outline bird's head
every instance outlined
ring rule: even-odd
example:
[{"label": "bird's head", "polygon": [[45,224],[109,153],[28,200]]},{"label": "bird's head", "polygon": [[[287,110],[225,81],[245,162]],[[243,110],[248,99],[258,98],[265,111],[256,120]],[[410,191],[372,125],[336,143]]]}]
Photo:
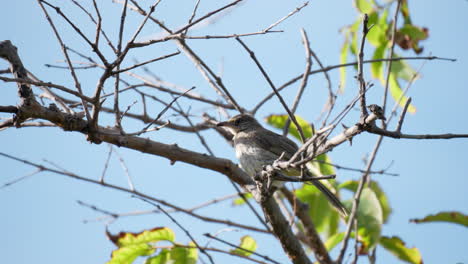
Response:
[{"label": "bird's head", "polygon": [[262,128],[262,127],[255,118],[250,115],[246,114],[241,114],[233,117],[227,121],[221,122],[220,121],[217,125],[218,127],[222,126],[227,128],[233,132],[233,134],[237,134],[239,132],[243,131],[247,131],[255,129]]}]

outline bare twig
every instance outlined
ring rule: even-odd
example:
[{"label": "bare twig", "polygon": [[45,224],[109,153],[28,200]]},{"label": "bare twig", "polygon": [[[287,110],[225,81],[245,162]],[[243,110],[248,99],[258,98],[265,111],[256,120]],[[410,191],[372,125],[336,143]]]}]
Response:
[{"label": "bare twig", "polygon": [[131,190],[127,188],[88,178],[70,172],[53,169],[40,164],[35,163],[0,152],[0,156],[15,160],[42,170],[43,171],[47,171],[56,174],[73,178],[79,180],[103,186],[112,189],[117,190],[135,195],[164,205],[203,221],[223,224],[257,232],[265,233],[270,234],[268,231],[258,228],[242,224],[239,224],[232,221],[226,220],[221,220],[214,218],[203,216],[190,211],[188,211],[178,206],[172,204],[165,201],[140,192],[136,190]]},{"label": "bare twig", "polygon": [[255,63],[270,86],[279,100],[283,107],[286,111],[287,112],[289,117],[295,125],[297,130],[298,130],[300,135],[303,142],[305,142],[305,137],[301,127],[295,117],[278,91],[268,75],[256,57],[253,51],[251,51],[248,47],[240,38],[236,38],[236,40],[240,43],[250,56]]},{"label": "bare twig", "polygon": [[199,244],[196,240],[186,228],[181,225],[178,221],[162,208],[159,204],[155,204],[154,202],[143,197],[136,197],[156,207],[173,222],[186,234],[200,251],[201,252],[206,256],[207,256],[211,263],[214,264],[214,262],[212,256],[206,252],[203,248],[201,248]]},{"label": "bare twig", "polygon": [[[434,56],[427,56],[425,57],[400,57],[389,59],[385,58],[383,59],[379,59],[367,60],[363,61],[363,64],[378,62],[398,61],[405,60],[440,60],[454,62],[457,60],[450,58],[445,58]],[[326,72],[343,67],[349,67],[358,65],[358,62],[351,62],[349,63],[341,64],[324,67],[320,69],[310,71],[309,74],[311,75],[319,73]],[[250,112],[254,114],[269,100],[275,95],[274,91],[265,97],[261,100],[259,102]],[[288,87],[298,81],[302,79],[303,75],[302,74],[293,78],[289,81],[285,83],[278,88],[278,92]]]},{"label": "bare twig", "polygon": [[293,15],[297,13],[303,8],[308,5],[309,1],[305,2],[300,6],[298,7],[294,10],[285,16],[265,29],[264,32],[268,32],[269,31],[273,28],[277,26],[279,24]]},{"label": "bare twig", "polygon": [[[309,74],[312,64],[311,55],[310,44],[307,35],[306,31],[302,28],[301,31],[302,40],[305,50],[306,61],[305,72],[304,72],[302,80],[293,103],[291,109],[292,114],[294,115],[296,111],[306,86],[307,86]],[[288,117],[284,126],[283,131],[283,135],[287,135],[290,125],[291,121]]]},{"label": "bare twig", "polygon": [[[37,1],[44,13],[50,25],[53,30],[56,37],[62,49],[62,53],[64,54],[67,64],[70,70],[71,75],[74,81],[76,89],[80,95],[83,95],[82,88],[81,90],[81,85],[75,72],[72,65],[71,61],[64,43],[54,24],[47,11],[42,3],[43,2],[50,6],[54,8],[57,8],[42,0],[37,0]],[[82,105],[86,115],[88,121],[91,121],[91,116],[85,102],[82,97],[80,97]],[[56,11],[60,14],[62,14],[61,11],[56,9]]]},{"label": "bare twig", "polygon": [[401,130],[403,123],[408,107],[409,106],[411,102],[411,98],[408,98],[408,100],[406,102],[403,110],[397,124],[396,132],[399,133],[401,132]]},{"label": "bare twig", "polygon": [[242,250],[251,254],[262,258],[266,260],[267,261],[277,264],[281,264],[279,262],[270,258],[269,256],[260,254],[254,251],[252,251],[248,249],[240,247],[234,244],[219,238],[208,233],[205,233],[204,236],[230,246],[234,248]]},{"label": "bare twig", "polygon": [[357,78],[359,83],[360,103],[361,117],[362,121],[367,115],[366,102],[366,84],[365,80],[363,76],[363,67],[364,51],[365,41],[367,34],[369,30],[368,25],[368,15],[364,14],[363,22],[362,25],[363,25],[361,41],[359,54],[358,55],[358,71]]}]

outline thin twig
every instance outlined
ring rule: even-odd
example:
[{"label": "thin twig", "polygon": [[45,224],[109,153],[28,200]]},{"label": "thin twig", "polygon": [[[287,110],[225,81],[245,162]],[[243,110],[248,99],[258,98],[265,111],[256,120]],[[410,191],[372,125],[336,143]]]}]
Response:
[{"label": "thin twig", "polygon": [[236,38],[236,40],[240,43],[250,56],[255,63],[270,86],[279,100],[283,107],[286,111],[287,112],[289,117],[295,125],[297,130],[298,130],[301,137],[302,142],[305,142],[305,137],[301,127],[295,117],[278,91],[268,75],[256,57],[253,51],[251,51],[248,47],[240,38]]},{"label": "thin twig", "polygon": [[411,102],[411,96],[406,102],[403,110],[398,121],[396,131],[398,133],[400,133],[407,110]]},{"label": "thin twig", "polygon": [[358,56],[358,72],[357,77],[359,84],[360,100],[361,120],[363,120],[367,115],[368,114],[366,106],[366,82],[363,76],[363,67],[364,51],[365,41],[368,31],[369,33],[368,22],[368,15],[364,14],[363,22],[362,25],[363,25],[361,41],[360,48]]},{"label": "thin twig", "polygon": [[205,233],[204,236],[230,246],[234,248],[242,250],[251,254],[262,258],[266,260],[276,264],[280,264],[281,263],[277,261],[270,258],[269,256],[260,254],[254,251],[240,247],[234,244],[219,238],[208,233]]},{"label": "thin twig", "polygon": [[112,145],[108,144],[109,148],[108,154],[104,165],[103,171],[100,178],[99,177],[99,182],[104,182],[104,178],[108,167],[113,150]]},{"label": "thin twig", "polygon": [[[159,113],[149,124],[140,131],[141,133],[145,133],[149,128],[152,125],[161,118],[161,117],[172,105],[173,104],[183,95],[178,95],[161,111]],[[184,93],[187,93],[192,90],[196,88],[194,87],[193,87],[189,89]]]},{"label": "thin twig", "polygon": [[[439,57],[435,56],[428,56],[424,57],[398,57],[390,59],[387,58],[367,60],[363,61],[363,64],[378,62],[398,61],[407,60],[440,60],[454,62],[456,61],[456,59]],[[326,72],[343,67],[349,67],[358,65],[358,61],[348,63],[329,66],[316,70],[309,71],[310,76],[311,75],[319,73]],[[274,91],[265,97],[261,100],[259,102],[250,112],[254,114],[269,100],[275,95]],[[283,85],[279,86],[278,91],[280,91],[288,87],[298,81],[302,79],[303,75],[301,74],[283,84]]]},{"label": "thin twig", "polygon": [[309,4],[309,1],[307,1],[285,16],[265,29],[264,32],[270,31],[271,29],[275,27],[279,24],[293,15],[297,13],[303,8]]},{"label": "thin twig", "polygon": [[1,187],[0,185],[0,189],[2,189],[17,183],[28,178],[41,172],[42,172],[42,169],[38,168],[32,172],[17,178],[6,183],[4,183]]},{"label": "thin twig", "polygon": [[[291,107],[291,111],[293,115],[294,115],[296,111],[306,86],[307,86],[309,74],[312,64],[311,53],[309,40],[306,32],[302,27],[301,32],[302,40],[305,50],[306,63],[305,70],[300,86],[298,90],[295,98]],[[289,130],[291,119],[288,118],[284,126],[283,131],[283,135],[286,136]]]},{"label": "thin twig", "polygon": [[[76,89],[80,95],[83,95],[82,88],[81,90],[81,85],[75,72],[72,65],[70,58],[60,35],[54,24],[47,11],[42,3],[43,2],[50,6],[57,8],[42,0],[37,0],[37,1],[45,15],[61,47],[63,55],[64,55],[67,63],[70,70],[71,75],[74,81]],[[80,97],[82,105],[86,115],[88,121],[91,121],[91,116],[86,105],[85,99],[84,101],[82,97]]]},{"label": "thin twig", "polygon": [[176,52],[172,53],[153,59],[140,63],[134,65],[129,67],[112,72],[112,74],[116,74],[131,70],[144,65],[161,60],[163,60],[179,54],[180,54],[180,50]]},{"label": "thin twig", "polygon": [[271,233],[263,229],[258,228],[242,224],[236,223],[232,221],[226,220],[222,220],[214,218],[203,216],[190,211],[185,210],[185,209],[162,200],[143,193],[136,190],[131,190],[127,188],[105,182],[101,182],[97,180],[84,177],[70,172],[53,169],[40,164],[35,163],[24,159],[18,158],[2,152],[0,152],[0,156],[3,156],[10,159],[18,161],[45,171],[64,176],[72,178],[86,182],[92,183],[106,187],[112,189],[117,190],[135,195],[164,205],[203,221],[215,223],[224,224],[244,229],[262,233],[271,234]]},{"label": "thin twig", "polygon": [[159,204],[155,204],[154,202],[144,198],[145,197],[136,197],[156,207],[162,212],[173,222],[186,234],[200,251],[201,252],[206,256],[207,256],[211,263],[214,264],[214,262],[212,256],[209,254],[202,248],[200,246],[196,240],[186,228],[181,225],[178,221],[163,209]]},{"label": "thin twig", "polygon": [[174,34],[178,34],[183,32],[194,25],[197,24],[202,21],[209,17],[222,11],[230,7],[234,6],[244,0],[236,0],[220,8],[210,12],[203,16],[188,24],[175,32],[174,33]]}]

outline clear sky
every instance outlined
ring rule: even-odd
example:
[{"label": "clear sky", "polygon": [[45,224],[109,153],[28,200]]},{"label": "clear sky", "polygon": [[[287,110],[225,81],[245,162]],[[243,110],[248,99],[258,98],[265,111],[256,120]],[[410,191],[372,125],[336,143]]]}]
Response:
[{"label": "clear sky", "polygon": [[[151,209],[148,205],[126,194],[49,173],[41,173],[0,191],[0,226],[3,236],[0,242],[3,263],[105,263],[114,247],[105,236],[105,221],[82,222],[96,219],[102,215],[77,204],[79,200],[113,212],[128,212]],[[468,139],[436,140],[405,140],[385,139],[374,169],[384,169],[391,163],[390,172],[398,173],[399,177],[375,176],[389,197],[393,210],[389,223],[384,226],[382,233],[387,236],[398,235],[410,246],[419,247],[425,263],[468,263],[468,231],[461,226],[446,224],[412,224],[407,220],[442,211],[453,210],[468,213],[467,187],[468,183]],[[429,61],[422,66],[422,78],[414,83],[409,93],[418,111],[407,118],[402,131],[417,134],[442,133],[468,133],[467,105],[468,91],[465,79],[468,72],[468,37],[466,33],[468,2],[460,0],[447,1],[410,1],[413,23],[429,28],[429,39],[423,42],[424,54],[455,58],[458,62]],[[357,14],[350,0],[313,1],[302,11],[279,26],[285,33],[244,38],[255,51],[275,83],[280,84],[302,73],[305,61],[300,36],[301,26],[307,31],[313,49],[325,65],[338,64],[342,38],[338,29],[354,21]],[[180,163],[171,166],[167,160],[124,149],[116,149],[124,158],[137,188],[141,191],[184,207],[191,207],[214,198],[234,193],[232,186],[223,175]],[[78,174],[95,178],[100,177],[109,146],[89,144],[83,135],[63,131],[57,128],[12,128],[0,132],[0,151],[35,162],[49,161]],[[25,67],[41,79],[73,87],[72,79],[67,71],[48,68],[43,64],[58,64],[63,58],[59,46],[36,1],[2,1],[0,12],[0,40],[9,39],[17,46]],[[232,40],[195,40],[189,42],[223,78],[235,97],[244,107],[251,108],[259,98],[270,92],[270,88],[237,42]],[[301,1],[265,1],[247,1],[212,25],[198,27],[191,32],[195,35],[254,32],[264,28],[300,5]],[[215,99],[215,94],[186,57],[180,56],[159,64],[151,64],[150,68],[165,80],[187,87],[197,86],[196,92]],[[336,164],[359,168],[364,166],[362,160],[372,149],[377,137],[372,135],[358,135],[351,146],[344,144],[329,154]],[[111,232],[138,231],[159,226],[170,226],[176,233],[177,241],[186,243],[190,240],[163,215],[147,215],[122,218],[108,226]],[[312,122],[319,115],[326,97],[324,76],[312,76],[298,114]],[[163,0],[155,14],[174,29],[184,24],[191,15],[192,0],[178,6],[172,1]],[[242,221],[254,225],[258,224],[245,208],[235,208],[227,202],[203,209],[199,213]],[[189,149],[204,151],[195,136],[165,129],[147,135],[156,141],[178,144]],[[0,184],[33,172],[34,168],[0,157]],[[115,41],[121,6],[107,1],[99,1],[104,19],[103,26]],[[131,65],[134,57],[141,61],[176,51],[176,45],[170,43],[133,51],[125,64]],[[191,229],[196,237],[222,230],[225,226],[207,224],[181,214],[175,214],[179,222]],[[258,251],[284,263],[288,262],[278,242],[254,233],[253,237],[259,241]],[[49,10],[63,35],[67,45],[89,55],[91,51],[53,11]],[[213,131],[203,132],[215,155],[235,160],[233,149]],[[94,35],[94,28],[82,13],[70,3],[64,3],[62,9],[79,25],[83,25],[89,37]],[[0,105],[14,105],[18,102],[15,85],[1,83]],[[115,155],[110,165],[107,179],[113,183],[126,185],[125,175]],[[90,96],[99,77],[99,71],[79,71],[84,91]],[[357,85],[350,68],[346,90],[338,101],[338,110],[356,95]],[[259,119],[271,113],[283,113],[276,100],[272,100],[258,114]],[[380,103],[383,89],[376,80],[369,94],[369,103]],[[148,39],[161,33],[158,28],[150,24],[143,31],[140,39]],[[130,12],[127,38],[143,18]],[[242,230],[228,230],[223,237],[234,242],[247,233]],[[397,263],[396,258],[378,249],[378,263]],[[338,180],[358,179],[359,175],[339,170]],[[358,111],[354,111],[343,123],[349,126],[357,122]],[[214,9],[208,1],[201,1],[200,15]],[[217,263],[238,263],[236,259],[224,256],[216,256]],[[134,131],[142,128],[140,123],[126,121],[126,126]],[[338,71],[330,72],[335,90],[339,79]],[[297,85],[284,95],[292,103]],[[206,110],[198,105],[191,110],[198,115]],[[150,110],[157,114],[163,107],[155,104]],[[184,119],[165,116],[175,122],[183,124]],[[153,1],[144,0],[140,4],[147,8]],[[410,62],[416,68],[421,68],[422,61]],[[0,70],[8,65],[2,60]],[[78,1],[87,6],[93,2]],[[217,1],[217,7],[228,1]],[[216,110],[208,109],[215,117]],[[121,105],[132,104],[130,100]]]}]

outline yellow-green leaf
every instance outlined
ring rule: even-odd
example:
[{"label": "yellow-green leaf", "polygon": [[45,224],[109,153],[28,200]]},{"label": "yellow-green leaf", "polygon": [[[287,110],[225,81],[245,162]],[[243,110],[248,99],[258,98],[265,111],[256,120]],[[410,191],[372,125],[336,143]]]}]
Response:
[{"label": "yellow-green leaf", "polygon": [[412,219],[409,221],[416,223],[421,223],[438,222],[442,222],[458,224],[463,226],[468,227],[468,216],[460,212],[453,211],[451,212],[440,212],[436,214],[432,215],[429,215],[423,218],[419,219]]},{"label": "yellow-green leaf", "polygon": [[371,2],[372,1],[364,0],[354,0],[354,4],[357,9],[360,13],[367,13],[367,14],[371,12],[373,8]]},{"label": "yellow-green leaf", "polygon": [[166,264],[170,263],[171,259],[170,258],[170,250],[166,249],[162,249],[160,253],[157,255],[146,259],[145,264]]},{"label": "yellow-green leaf", "polygon": [[[265,119],[268,124],[276,128],[281,129],[285,126],[287,118],[288,119],[288,115],[270,115],[265,118]],[[304,119],[297,115],[295,115],[295,117],[304,134],[304,135],[307,139],[313,135],[312,126]],[[291,122],[289,129],[289,134],[290,134],[299,140],[301,140],[300,135],[295,125]]]},{"label": "yellow-green leaf", "polygon": [[[232,205],[237,206],[245,204],[245,202],[244,198],[240,197],[239,197],[235,199],[234,198]],[[253,197],[251,193],[245,193],[244,195],[245,199],[251,199]]]},{"label": "yellow-green leaf", "polygon": [[174,242],[175,238],[174,232],[170,229],[166,227],[156,228],[138,233],[126,232],[121,232],[115,236],[108,234],[110,238],[114,243],[120,247],[139,244],[144,243],[156,242],[161,241],[169,241]]},{"label": "yellow-green leaf", "polygon": [[395,236],[391,237],[382,236],[380,239],[380,245],[390,252],[398,258],[406,262],[416,264],[422,264],[423,262],[422,257],[418,249],[414,247],[410,248],[406,247],[404,242],[400,238]]},{"label": "yellow-green leaf", "polygon": [[230,251],[231,253],[244,256],[250,256],[257,248],[257,244],[255,240],[250,236],[243,236],[241,239],[241,244],[240,242],[239,248],[234,249]]},{"label": "yellow-green leaf", "polygon": [[[379,201],[380,205],[382,209],[382,218],[384,223],[388,221],[389,215],[391,214],[392,210],[391,206],[390,205],[389,200],[385,193],[378,183],[375,181],[371,181],[369,187],[373,190],[377,197]],[[351,180],[343,183],[338,186],[339,190],[341,188],[350,190],[354,192],[356,192],[358,185],[358,181]]]},{"label": "yellow-green leaf", "polygon": [[[381,61],[377,62],[373,62],[371,65],[371,71],[372,77],[383,81],[384,77],[383,62]],[[386,45],[382,45],[382,46],[377,47],[374,52],[372,59],[380,59],[384,58],[384,54],[386,49]]]},{"label": "yellow-green leaf", "polygon": [[[350,47],[349,39],[348,35],[350,34],[347,34],[347,36],[341,48],[340,55],[340,64],[344,64],[347,63],[347,59]],[[341,92],[344,92],[346,84],[346,67],[340,67],[339,71],[340,73],[340,81],[339,88]]]},{"label": "yellow-green leaf", "polygon": [[[339,214],[328,201],[326,197],[316,188],[312,185],[304,184],[301,188],[296,190],[296,196],[303,202],[307,203],[309,207],[309,214],[316,226],[317,231],[327,237],[334,235],[338,230],[339,222],[340,218]],[[328,187],[333,188],[329,182],[323,182],[324,184],[328,184],[327,188]]]},{"label": "yellow-green leaf", "polygon": [[170,249],[163,249],[158,255],[148,258],[145,262],[145,264],[196,264],[198,257],[198,250],[193,242],[189,242],[189,247],[175,246]]},{"label": "yellow-green leaf", "polygon": [[[391,73],[395,75],[398,79],[402,79],[406,81],[411,81],[419,78],[419,76],[416,70],[411,67],[408,63],[402,60],[397,60],[399,61],[393,61],[392,64]],[[399,56],[394,56],[397,57]]]},{"label": "yellow-green leaf", "polygon": [[[389,83],[390,93],[393,99],[397,102],[398,102],[399,106],[403,108],[405,105],[408,98],[404,95],[400,85],[395,76],[392,72],[389,78]],[[407,111],[410,113],[415,113],[416,111],[416,107],[412,104],[410,104]]]},{"label": "yellow-green leaf", "polygon": [[361,253],[366,253],[374,248],[379,241],[383,222],[382,215],[382,210],[380,204],[376,195],[372,189],[368,188],[364,188],[360,200],[358,211],[358,236],[359,240],[362,244]]},{"label": "yellow-green leaf", "polygon": [[155,250],[148,244],[144,243],[139,243],[141,244],[137,244],[125,246],[120,248],[113,251],[111,256],[111,260],[106,263],[108,264],[131,264],[137,257],[142,256],[147,256],[152,254]]},{"label": "yellow-green leaf", "polygon": [[326,240],[325,244],[324,244],[327,250],[328,251],[332,250],[335,246],[339,244],[344,238],[345,233],[343,232],[339,233],[337,233],[330,237]]},{"label": "yellow-green leaf", "polygon": [[174,247],[171,251],[171,257],[170,255],[172,261],[167,263],[174,264],[196,264],[198,257],[198,251],[194,244],[190,243],[189,245],[191,246],[190,248],[184,247]]}]

